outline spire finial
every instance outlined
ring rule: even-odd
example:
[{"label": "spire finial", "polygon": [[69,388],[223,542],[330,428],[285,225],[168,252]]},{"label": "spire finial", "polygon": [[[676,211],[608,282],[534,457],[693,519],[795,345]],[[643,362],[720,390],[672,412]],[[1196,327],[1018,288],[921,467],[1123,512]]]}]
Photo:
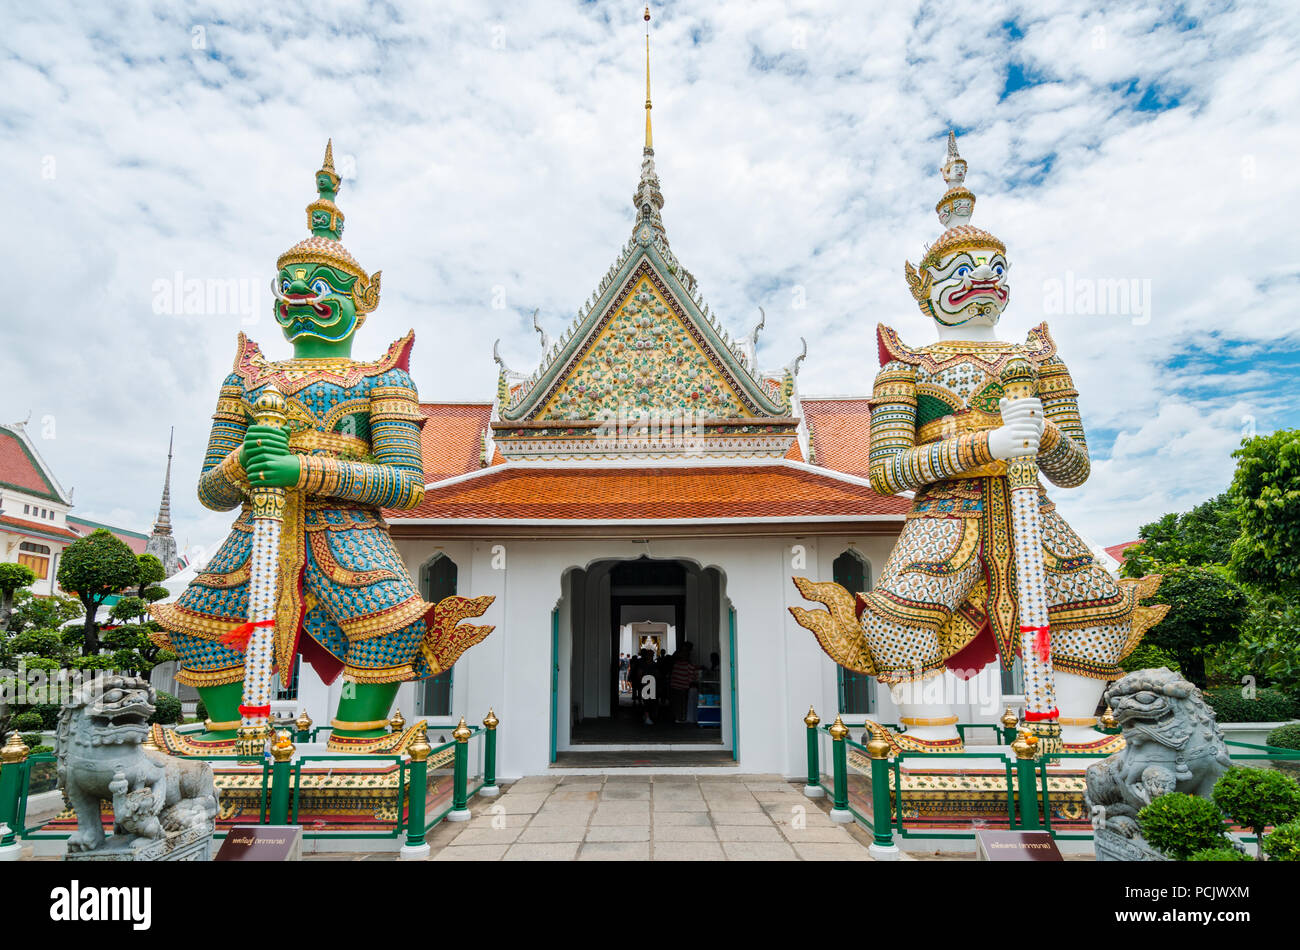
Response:
[{"label": "spire finial", "polygon": [[646,49],[646,95],[645,106],[646,114],[645,137],[645,149],[653,149],[652,138],[651,111],[652,107],[651,98],[650,73],[650,46],[649,25],[651,18],[650,10],[647,4],[643,16],[646,26],[646,35],[645,39]]},{"label": "spire finial", "polygon": [[153,529],[153,535],[171,535],[170,510],[170,473],[173,455],[174,437],[174,425],[169,436],[169,446],[164,484],[158,516]]}]

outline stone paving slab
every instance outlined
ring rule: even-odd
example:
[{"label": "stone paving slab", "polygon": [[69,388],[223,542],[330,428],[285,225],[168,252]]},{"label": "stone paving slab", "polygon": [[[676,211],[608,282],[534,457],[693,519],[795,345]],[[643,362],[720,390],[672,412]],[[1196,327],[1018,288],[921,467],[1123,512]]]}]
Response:
[{"label": "stone paving slab", "polygon": [[639,774],[634,776],[536,776],[504,786],[499,799],[475,799],[471,804],[472,819],[464,824],[441,823],[429,837],[434,860],[633,861],[660,860],[707,861],[868,860],[869,834],[830,822],[825,801],[804,798],[797,786],[776,776],[709,776]]}]

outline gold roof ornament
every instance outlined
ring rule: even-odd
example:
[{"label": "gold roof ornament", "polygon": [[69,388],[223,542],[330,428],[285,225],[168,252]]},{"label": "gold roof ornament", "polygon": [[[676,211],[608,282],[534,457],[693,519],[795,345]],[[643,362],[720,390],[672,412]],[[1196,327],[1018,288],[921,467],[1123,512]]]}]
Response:
[{"label": "gold roof ornament", "polygon": [[298,731],[305,733],[310,731],[313,725],[312,720],[305,709],[300,712],[295,721],[295,725]]},{"label": "gold roof ornament", "polygon": [[15,764],[23,762],[29,755],[30,750],[18,732],[11,732],[0,751],[0,764]]},{"label": "gold roof ornament", "polygon": [[488,714],[483,720],[483,724],[488,731],[495,730],[499,724],[499,720],[495,715],[493,708],[490,707]]},{"label": "gold roof ornament", "polygon": [[821,722],[820,718],[816,713],[814,708],[810,705],[808,713],[803,720],[805,724],[808,728],[814,728]]},{"label": "gold roof ornament", "polygon": [[836,719],[829,729],[829,733],[834,741],[843,741],[849,734],[849,729],[842,721],[841,716],[837,715]]},{"label": "gold roof ornament", "polygon": [[406,721],[400,710],[397,710],[389,721],[389,725],[393,733],[400,733],[406,726]]},{"label": "gold roof ornament", "polygon": [[1011,729],[1016,727],[1019,721],[1019,717],[1009,704],[1000,720],[1004,728]]}]

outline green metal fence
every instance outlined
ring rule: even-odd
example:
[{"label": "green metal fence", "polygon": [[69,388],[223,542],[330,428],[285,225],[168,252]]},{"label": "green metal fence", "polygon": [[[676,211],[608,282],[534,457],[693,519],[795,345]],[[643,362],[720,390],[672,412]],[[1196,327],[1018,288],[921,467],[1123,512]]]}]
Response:
[{"label": "green metal fence", "polygon": [[[333,840],[398,839],[404,835],[407,847],[423,846],[427,833],[454,811],[467,815],[469,799],[484,789],[496,789],[496,733],[499,721],[491,710],[482,725],[468,726],[463,718],[451,733],[451,740],[435,746],[428,744],[427,727],[420,729],[402,754],[386,755],[331,753],[298,754],[288,732],[279,734],[261,763],[261,777],[257,808],[258,824],[298,824],[304,769],[309,763],[354,762],[363,757],[367,762],[393,762],[398,769],[397,818],[392,828],[384,832],[303,831],[303,839]],[[33,767],[56,762],[54,753],[31,755],[17,734],[12,734],[0,754],[0,821],[9,829],[0,839],[0,847],[10,846],[21,838],[66,839],[71,834],[45,830],[49,822],[27,826],[27,807]],[[449,758],[452,765],[452,793],[449,805],[430,817],[426,815],[430,761],[443,762]],[[481,739],[482,774],[470,779],[471,743]],[[330,726],[313,728],[308,724],[292,732],[299,743],[313,741]],[[187,757],[209,762],[249,762],[241,756],[213,754]],[[225,838],[226,831],[218,830],[214,837]]]},{"label": "green metal fence", "polygon": [[[898,839],[974,840],[974,825],[970,831],[909,828],[904,814],[902,768],[903,760],[950,759],[979,760],[982,765],[1002,766],[1006,801],[1006,819],[1011,829],[1046,830],[1057,840],[1092,840],[1093,832],[1053,827],[1049,768],[1036,753],[1032,745],[1017,740],[1016,728],[984,723],[957,723],[957,727],[964,740],[966,730],[983,729],[1000,733],[1004,743],[998,748],[980,752],[942,753],[898,751],[886,740],[874,738],[864,744],[853,741],[839,715],[832,724],[823,724],[811,708],[803,720],[807,731],[808,767],[807,788],[821,788],[831,799],[833,811],[847,814],[871,831],[874,845],[892,849]],[[1300,762],[1300,751],[1227,740],[1230,758],[1244,763]],[[868,777],[872,794],[869,814],[854,806],[849,795],[849,772],[852,767]],[[831,785],[825,784],[820,758],[822,735],[831,739]],[[1052,763],[1067,759],[1098,760],[1108,758],[1110,753],[1068,752],[1051,755]],[[849,764],[850,749],[869,761],[867,770]],[[1118,733],[1119,729],[1101,729],[1108,734]],[[891,796],[891,774],[895,791]],[[1253,750],[1237,753],[1232,749]]]}]

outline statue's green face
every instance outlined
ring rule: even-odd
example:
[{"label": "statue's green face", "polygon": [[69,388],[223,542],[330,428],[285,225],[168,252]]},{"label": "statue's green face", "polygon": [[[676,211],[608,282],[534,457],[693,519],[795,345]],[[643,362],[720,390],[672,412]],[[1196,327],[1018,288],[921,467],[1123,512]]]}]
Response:
[{"label": "statue's green face", "polygon": [[323,264],[293,263],[281,268],[275,283],[275,317],[286,339],[292,343],[307,336],[333,342],[345,340],[356,330],[358,314],[350,293],[357,278]]},{"label": "statue's green face", "polygon": [[319,172],[316,177],[317,187],[319,192],[331,194],[335,193],[335,187],[333,181],[329,175],[324,172]]}]

